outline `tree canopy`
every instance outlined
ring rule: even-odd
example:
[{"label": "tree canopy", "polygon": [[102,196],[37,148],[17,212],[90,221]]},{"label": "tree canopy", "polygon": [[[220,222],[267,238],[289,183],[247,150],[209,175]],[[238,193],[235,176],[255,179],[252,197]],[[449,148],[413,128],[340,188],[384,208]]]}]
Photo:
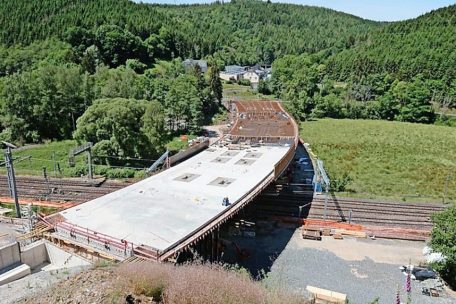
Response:
[{"label": "tree canopy", "polygon": [[442,253],[445,258],[444,262],[436,263],[435,266],[445,280],[454,288],[456,288],[456,205],[453,205],[442,212],[434,215],[433,218],[434,225],[431,236],[431,241],[430,243],[431,247],[434,251]]},{"label": "tree canopy", "polygon": [[211,4],[170,6],[162,5],[138,4],[128,0],[95,0],[81,1],[59,0],[45,0],[37,2],[22,0],[4,0],[0,5],[0,43],[9,44],[27,44],[52,37],[63,39],[78,48],[80,54],[93,43],[98,47],[102,56],[109,65],[122,63],[132,56],[143,58],[146,49],[149,56],[165,59],[180,57],[188,57],[199,58],[211,55],[223,60],[227,64],[253,64],[257,63],[270,64],[275,59],[287,54],[298,54],[304,52],[314,52],[325,49],[341,50],[360,43],[368,38],[369,30],[383,25],[327,9],[277,3],[265,3],[253,0],[241,0],[229,3],[216,2]]},{"label": "tree canopy", "polygon": [[138,100],[118,98],[96,100],[77,121],[77,128],[74,134],[74,138],[81,142],[90,142],[94,143],[93,151],[95,155],[109,156],[134,157],[156,157],[163,150],[164,120],[162,107],[159,103],[142,100]]},{"label": "tree canopy", "polygon": [[[20,142],[38,142],[48,139],[70,139],[76,128],[76,122],[98,99],[147,101],[159,104],[163,111],[164,133],[197,132],[218,110],[224,94],[218,72],[225,64],[272,64],[272,78],[261,80],[259,91],[284,99],[291,113],[299,120],[317,117],[383,119],[423,123],[450,122],[435,114],[435,110],[456,108],[455,37],[454,6],[435,11],[413,20],[389,23],[378,23],[322,8],[248,0],[209,4],[176,6],[140,4],[125,0],[99,0],[73,1],[66,0],[20,1],[5,0],[0,3],[0,138]],[[208,59],[210,69],[204,74],[198,66],[184,68],[182,60],[188,57]],[[125,153],[122,147],[115,153]]]}]

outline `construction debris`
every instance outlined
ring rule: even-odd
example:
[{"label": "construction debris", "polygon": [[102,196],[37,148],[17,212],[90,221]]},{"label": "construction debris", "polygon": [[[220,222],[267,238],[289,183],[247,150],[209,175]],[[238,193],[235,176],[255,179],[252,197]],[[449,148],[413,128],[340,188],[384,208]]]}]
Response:
[{"label": "construction debris", "polygon": [[312,294],[314,298],[315,303],[326,303],[339,304],[343,304],[347,303],[347,295],[329,290],[311,286],[307,285],[306,290]]},{"label": "construction debris", "polygon": [[303,239],[308,239],[321,241],[322,240],[321,233],[320,229],[313,228],[307,227],[304,226],[302,229],[302,235]]}]

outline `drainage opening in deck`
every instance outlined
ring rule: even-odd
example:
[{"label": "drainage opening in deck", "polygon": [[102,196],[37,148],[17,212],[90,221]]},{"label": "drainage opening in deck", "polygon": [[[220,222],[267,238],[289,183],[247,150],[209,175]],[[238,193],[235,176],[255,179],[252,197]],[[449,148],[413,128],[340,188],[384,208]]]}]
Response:
[{"label": "drainage opening in deck", "polygon": [[222,187],[226,187],[233,183],[236,180],[232,178],[221,177],[217,177],[217,178],[208,184],[209,185],[217,186]]},{"label": "drainage opening in deck", "polygon": [[256,159],[261,157],[263,153],[255,152],[250,152],[248,153],[243,157],[248,158],[256,158]]},{"label": "drainage opening in deck", "polygon": [[242,165],[249,166],[253,164],[256,160],[254,159],[241,159],[239,160],[234,164],[238,165]]},{"label": "drainage opening in deck", "polygon": [[175,178],[174,179],[174,180],[186,182],[190,182],[199,177],[201,175],[190,173],[185,173]]},{"label": "drainage opening in deck", "polygon": [[231,158],[223,157],[218,157],[214,159],[213,158],[212,162],[219,163],[224,163],[228,162]]},{"label": "drainage opening in deck", "polygon": [[238,154],[240,153],[237,151],[227,151],[223,153],[222,152],[221,156],[229,157],[233,157],[237,155]]}]

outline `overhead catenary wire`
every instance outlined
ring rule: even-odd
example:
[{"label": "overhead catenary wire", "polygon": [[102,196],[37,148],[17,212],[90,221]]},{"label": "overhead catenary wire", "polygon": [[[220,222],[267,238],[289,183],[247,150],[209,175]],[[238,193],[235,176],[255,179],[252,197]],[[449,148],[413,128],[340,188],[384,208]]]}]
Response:
[{"label": "overhead catenary wire", "polygon": [[[144,161],[153,162],[157,160],[153,159],[140,158],[124,157],[118,156],[100,155],[95,155],[92,157],[98,157],[111,158],[123,160],[133,160]],[[39,158],[31,156],[30,155],[30,159],[38,160],[42,161],[53,162],[58,161],[60,160],[55,160],[49,159]],[[64,159],[63,159],[59,161],[66,160]]]}]

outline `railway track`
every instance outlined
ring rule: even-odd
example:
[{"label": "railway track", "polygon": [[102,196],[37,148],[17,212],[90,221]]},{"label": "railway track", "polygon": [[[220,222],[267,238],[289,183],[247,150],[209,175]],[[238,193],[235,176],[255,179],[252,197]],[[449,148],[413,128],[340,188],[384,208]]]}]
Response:
[{"label": "railway track", "polygon": [[[83,203],[122,188],[130,184],[130,183],[113,182],[104,180],[92,182],[80,180],[81,179],[62,179],[50,178],[47,182],[44,178],[32,177],[16,176],[16,182],[19,199],[25,199],[33,201],[69,202],[79,203]],[[5,197],[9,197],[9,189],[7,184],[7,180],[5,176],[0,176],[0,196]]]},{"label": "railway track", "polygon": [[[29,184],[37,185],[45,185],[49,184],[55,186],[66,186],[81,187],[104,188],[110,188],[117,189],[128,185],[131,183],[125,182],[126,183],[119,182],[107,181],[103,179],[96,181],[85,181],[78,178],[48,178],[48,181],[41,177],[17,176],[16,181],[17,185],[23,184],[24,185],[31,185]],[[7,179],[5,175],[0,175],[0,184],[7,184]]]},{"label": "railway track", "polygon": [[[443,210],[444,206],[439,204],[382,202],[378,201],[340,198],[335,199],[329,199],[326,211],[326,218],[333,221],[346,222],[350,221],[356,224],[370,225],[427,230],[431,230],[433,225],[432,222],[432,214]],[[307,219],[323,219],[325,214],[324,199],[320,198],[313,199]]]},{"label": "railway track", "polygon": [[[336,200],[332,199],[328,199],[328,202],[341,204],[342,205],[351,205],[353,206],[358,205],[367,206],[372,207],[370,206],[390,207],[399,208],[414,209],[435,211],[439,211],[444,210],[445,206],[441,204],[429,203],[413,203],[391,202],[383,202],[379,201],[365,200],[345,198],[337,198]],[[322,203],[326,200],[322,198],[317,197],[313,199],[313,202]]]}]

